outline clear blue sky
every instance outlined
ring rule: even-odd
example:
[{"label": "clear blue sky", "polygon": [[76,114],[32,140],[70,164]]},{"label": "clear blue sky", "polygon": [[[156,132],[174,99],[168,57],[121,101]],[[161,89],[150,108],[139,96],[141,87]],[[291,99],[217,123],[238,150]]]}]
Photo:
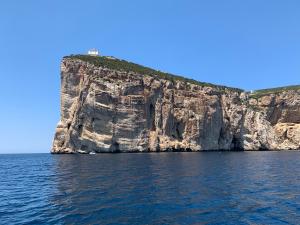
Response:
[{"label": "clear blue sky", "polygon": [[60,81],[59,66],[61,58],[66,55],[86,52],[89,48],[96,47],[105,55],[111,55],[162,70],[204,81],[238,87],[249,90],[300,83],[300,0],[294,0],[188,0],[153,0],[149,1],[133,0],[26,0],[26,1],[9,0],[0,2],[0,73],[1,79],[0,88],[1,108],[0,153],[19,152],[49,152],[55,128],[59,118],[59,103]]}]

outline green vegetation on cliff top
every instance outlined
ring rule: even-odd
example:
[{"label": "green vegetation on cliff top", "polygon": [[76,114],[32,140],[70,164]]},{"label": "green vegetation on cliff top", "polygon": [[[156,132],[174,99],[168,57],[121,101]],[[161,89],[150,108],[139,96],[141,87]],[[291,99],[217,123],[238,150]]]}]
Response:
[{"label": "green vegetation on cliff top", "polygon": [[295,90],[300,90],[300,85],[292,85],[288,86],[280,87],[267,89],[255,90],[252,94],[251,92],[250,97],[255,98],[259,98],[263,96],[271,94],[275,94],[280,93],[284,91]]},{"label": "green vegetation on cliff top", "polygon": [[[221,90],[225,90],[227,89],[239,92],[245,91],[242,89],[230,87],[203,82],[202,82],[176,75],[160,71],[134,63],[112,57],[101,56],[79,55],[71,55],[69,56],[65,56],[64,58],[78,59],[92,64],[96,66],[116,70],[130,72],[134,72],[143,75],[148,75],[168,80],[173,81],[181,81],[201,86],[213,87]],[[266,89],[256,90],[252,93],[250,95],[251,98],[259,98],[266,95],[271,94],[276,94],[284,91],[291,90],[300,90],[300,85],[292,85],[290,86],[281,87]]]},{"label": "green vegetation on cliff top", "polygon": [[238,88],[234,88],[225,86],[212,84],[210,83],[202,82],[191,79],[176,75],[159,71],[154,69],[143,66],[130,62],[123,60],[118,59],[111,57],[100,56],[80,55],[72,55],[68,56],[63,57],[65,58],[78,59],[92,64],[99,67],[102,67],[110,69],[123,71],[130,72],[134,72],[143,75],[148,75],[153,76],[172,81],[181,81],[201,86],[205,86],[217,88],[220,90],[224,90],[227,89],[239,92],[243,92],[243,90]]}]

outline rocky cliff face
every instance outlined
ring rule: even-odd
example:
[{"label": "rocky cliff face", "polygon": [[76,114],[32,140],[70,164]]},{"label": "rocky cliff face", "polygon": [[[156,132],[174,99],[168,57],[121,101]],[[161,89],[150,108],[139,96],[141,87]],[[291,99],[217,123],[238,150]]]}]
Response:
[{"label": "rocky cliff face", "polygon": [[61,64],[61,119],[57,127],[52,149],[52,153],[99,152],[193,151],[210,150],[258,150],[267,149],[276,150],[300,148],[300,90],[290,90],[256,97],[252,97],[247,93],[228,88],[220,88],[216,86],[203,86],[178,79],[170,79],[117,69],[113,69],[104,65],[98,65],[73,57],[65,57]]}]

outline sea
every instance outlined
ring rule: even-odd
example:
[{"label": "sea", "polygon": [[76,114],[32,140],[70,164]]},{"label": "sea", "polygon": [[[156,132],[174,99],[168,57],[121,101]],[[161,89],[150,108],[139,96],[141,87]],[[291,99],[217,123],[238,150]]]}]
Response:
[{"label": "sea", "polygon": [[133,153],[81,155],[21,154],[14,154],[0,155],[0,224],[102,224],[278,224],[300,224],[300,151],[261,151],[257,152],[239,152]]}]

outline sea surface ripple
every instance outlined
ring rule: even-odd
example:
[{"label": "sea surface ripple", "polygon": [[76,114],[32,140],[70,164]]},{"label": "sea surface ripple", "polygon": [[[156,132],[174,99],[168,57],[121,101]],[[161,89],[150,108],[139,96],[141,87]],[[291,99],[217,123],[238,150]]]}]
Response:
[{"label": "sea surface ripple", "polygon": [[300,151],[283,151],[281,152],[215,152],[193,153],[168,153],[73,155],[30,154],[0,155],[0,224],[300,224]]}]

